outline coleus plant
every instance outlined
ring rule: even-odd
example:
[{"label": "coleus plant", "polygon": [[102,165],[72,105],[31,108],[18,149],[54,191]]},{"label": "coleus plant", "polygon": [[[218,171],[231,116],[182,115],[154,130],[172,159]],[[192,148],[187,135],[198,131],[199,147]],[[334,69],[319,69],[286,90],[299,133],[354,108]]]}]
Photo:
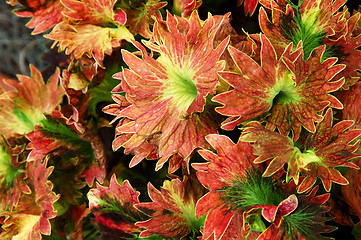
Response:
[{"label": "coleus plant", "polygon": [[[276,0],[249,0],[222,4],[218,1],[102,0],[8,0],[19,17],[32,17],[26,26],[52,41],[52,46],[67,56],[46,82],[36,66],[30,65],[31,76],[17,75],[17,79],[1,79],[0,84],[0,202],[0,239],[7,239],[280,239],[330,239],[339,236],[361,238],[359,202],[361,198],[360,177],[360,112],[361,30],[360,9],[349,9],[345,0],[308,0],[298,1]],[[260,28],[246,31],[247,25],[235,26],[240,22],[255,21]],[[231,12],[207,13],[208,9],[219,9],[226,5]]]}]

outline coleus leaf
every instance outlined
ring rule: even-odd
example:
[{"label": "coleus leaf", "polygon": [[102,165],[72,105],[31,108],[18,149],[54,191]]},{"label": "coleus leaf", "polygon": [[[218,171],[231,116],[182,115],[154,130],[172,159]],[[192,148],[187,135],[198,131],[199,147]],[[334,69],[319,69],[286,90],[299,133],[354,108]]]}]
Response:
[{"label": "coleus leaf", "polygon": [[[228,16],[222,16],[223,20],[216,23],[214,17],[210,16],[202,25],[195,11],[188,20],[180,17],[175,17],[168,13],[167,21],[156,21],[154,28],[154,41],[144,42],[151,50],[160,54],[157,60],[147,54],[145,48],[138,43],[133,42],[142,54],[142,59],[127,51],[122,51],[123,59],[130,68],[113,76],[122,80],[120,89],[125,92],[126,101],[131,104],[120,111],[117,117],[125,119],[115,130],[120,134],[133,134],[123,145],[126,151],[131,151],[144,143],[149,143],[154,145],[160,158],[155,169],[160,169],[167,160],[174,155],[178,155],[187,163],[194,149],[207,145],[204,138],[207,134],[216,132],[217,125],[213,118],[208,117],[211,113],[206,105],[206,98],[212,93],[218,82],[217,71],[224,69],[224,64],[218,60],[228,42],[227,38],[214,50],[213,45],[214,37],[221,23]],[[171,164],[169,169],[175,172],[176,168]]]},{"label": "coleus leaf", "polygon": [[197,219],[195,215],[195,205],[202,192],[197,189],[199,187],[203,187],[191,183],[186,176],[182,182],[179,178],[175,178],[170,181],[165,179],[161,191],[157,190],[150,182],[148,185],[148,193],[153,202],[142,203],[138,203],[134,206],[152,218],[141,222],[137,222],[136,226],[147,229],[141,232],[140,237],[148,237],[155,234],[168,238],[176,238],[178,239],[184,237],[192,232],[199,232],[204,220],[203,218]]},{"label": "coleus leaf", "polygon": [[161,19],[161,14],[158,10],[166,6],[167,2],[160,2],[160,0],[141,0],[139,1],[122,1],[121,9],[126,13],[127,19],[126,25],[129,26],[129,30],[135,35],[139,33],[141,35],[146,38],[151,38],[153,34],[150,30],[150,24],[153,24],[154,20],[153,18],[157,19]]},{"label": "coleus leaf", "polygon": [[[61,3],[66,7],[68,11],[64,12],[64,18],[62,22],[58,23],[50,33],[44,36],[55,41],[53,47],[58,45],[59,49],[69,55],[71,54],[73,58],[78,59],[85,55],[90,58],[94,58],[98,65],[103,67],[104,54],[111,55],[113,48],[120,47],[122,39],[123,40],[129,41],[135,38],[124,25],[126,18],[124,11],[123,17],[119,17],[120,13],[113,10],[116,2],[115,0],[99,0],[95,1],[83,0],[79,1],[71,0],[65,0]],[[93,41],[88,41],[89,39],[93,39]]]},{"label": "coleus leaf", "polygon": [[361,116],[360,111],[359,104],[361,101],[361,82],[357,82],[356,84],[352,86],[346,91],[340,91],[338,95],[340,100],[344,106],[342,110],[342,119],[345,120],[353,120],[354,122],[354,126],[352,127],[359,129],[361,128]]},{"label": "coleus leaf", "polygon": [[206,139],[217,152],[216,154],[209,150],[198,150],[198,152],[202,157],[211,162],[207,163],[193,163],[192,167],[198,170],[197,175],[200,182],[207,188],[213,191],[220,189],[225,185],[230,184],[238,178],[241,178],[246,175],[248,169],[252,168],[252,164],[255,157],[252,152],[252,147],[247,143],[238,141],[235,145],[227,136],[215,134],[211,134],[206,137]]},{"label": "coleus leaf", "polygon": [[0,73],[0,94],[1,94],[8,91],[15,91],[16,89],[10,85],[4,82],[8,82],[17,81],[17,80],[13,78],[8,76],[8,75]]},{"label": "coleus leaf", "polygon": [[[33,149],[28,158],[28,162],[48,154],[55,150],[59,149],[61,151],[56,154],[60,155],[62,151],[74,151],[76,156],[81,159],[81,164],[83,164],[85,168],[81,175],[78,177],[85,177],[86,182],[90,187],[96,178],[101,184],[105,177],[105,152],[104,147],[99,137],[94,134],[91,130],[87,130],[81,133],[75,131],[57,119],[49,115],[45,120],[41,121],[38,128],[39,133],[35,132],[26,135],[31,142],[28,145],[28,149]],[[43,143],[47,143],[50,145],[43,147]]]},{"label": "coleus leaf", "polygon": [[244,11],[247,16],[249,14],[251,16],[253,15],[257,7],[258,3],[259,0],[238,0],[237,3],[238,7],[239,6],[244,2]]},{"label": "coleus leaf", "polygon": [[344,120],[332,126],[333,117],[330,108],[325,115],[325,119],[317,125],[316,133],[310,134],[306,140],[305,145],[307,149],[313,149],[325,165],[326,166],[321,165],[317,167],[313,165],[310,172],[309,170],[306,177],[300,185],[298,191],[301,192],[305,191],[311,187],[316,180],[316,176],[320,178],[326,190],[330,192],[331,186],[331,181],[342,185],[348,184],[348,180],[344,177],[334,168],[338,166],[354,168],[358,169],[358,166],[349,160],[361,157],[361,155],[355,152],[359,146],[359,141],[354,140],[359,138],[361,134],[361,130],[357,129],[350,129],[353,125],[353,121],[349,120]]},{"label": "coleus leaf", "polygon": [[57,205],[62,205],[65,211],[69,205],[73,205],[77,206],[81,203],[83,195],[84,194],[80,191],[88,184],[81,178],[81,174],[84,172],[86,165],[82,163],[79,157],[67,157],[61,156],[67,154],[71,156],[71,152],[59,152],[60,156],[51,156],[51,163],[54,167],[53,175],[50,175],[49,179],[54,185],[54,192],[59,193],[61,198],[57,201]]},{"label": "coleus leaf", "polygon": [[[345,175],[345,176],[348,180],[350,184],[341,187],[342,195],[346,202],[350,207],[352,213],[360,218],[361,216],[361,211],[359,207],[360,200],[361,196],[361,187],[360,183],[361,183],[360,179],[361,175],[359,174],[359,170],[355,169],[348,169],[348,170]],[[360,169],[361,163],[359,159],[354,161],[354,162]]]},{"label": "coleus leaf", "polygon": [[209,150],[198,150],[199,154],[210,162],[204,163],[195,163],[191,165],[197,170],[197,177],[204,187],[211,191],[198,200],[196,207],[196,218],[207,215],[202,233],[204,238],[207,239],[213,235],[215,239],[221,239],[223,235],[228,237],[231,234],[240,235],[243,237],[247,234],[237,224],[242,223],[242,211],[233,208],[231,204],[227,203],[222,195],[222,189],[229,187],[231,188],[238,179],[244,179],[247,175],[247,171],[253,168],[252,162],[256,158],[252,153],[252,147],[248,144],[240,141],[235,144],[225,135],[212,134],[205,137],[210,144],[217,152],[216,154]]},{"label": "coleus leaf", "polygon": [[[103,61],[105,54],[111,55],[113,48],[120,46],[123,39],[129,41],[133,39],[133,36],[125,26],[121,26],[114,28],[105,27],[89,24],[73,25],[68,22],[64,21],[56,25],[50,33],[44,36],[54,41],[53,47],[58,44],[61,51],[65,51],[66,54],[71,54],[75,59],[79,59],[84,55],[95,59],[99,66],[103,66],[102,60]],[[89,41],[89,39],[93,39],[93,41]]]},{"label": "coleus leaf", "polygon": [[277,54],[281,55],[286,47],[291,43],[291,40],[287,38],[287,36],[283,29],[285,29],[284,25],[285,25],[292,30],[297,27],[288,19],[294,19],[295,15],[294,11],[291,6],[288,4],[284,6],[279,6],[274,0],[270,1],[266,0],[266,1],[261,0],[260,3],[261,4],[272,11],[272,17],[271,21],[268,17],[266,10],[262,6],[260,9],[258,19],[259,17],[259,25],[263,33],[272,43],[274,47]]},{"label": "coleus leaf", "polygon": [[361,51],[357,49],[361,46],[361,34],[355,34],[356,24],[360,21],[360,17],[361,13],[355,12],[351,17],[347,19],[346,25],[341,31],[337,32],[334,36],[330,36],[323,41],[329,49],[331,55],[336,55],[338,58],[338,63],[345,64],[345,69],[341,72],[336,75],[335,78],[345,77],[345,84],[342,88],[347,89],[353,85],[359,80],[361,76],[360,72],[361,68]]},{"label": "coleus leaf", "polygon": [[[288,197],[279,203],[278,206],[272,205],[256,205],[251,208],[243,214],[243,221],[246,225],[250,225],[250,231],[258,231],[262,233],[257,237],[257,240],[264,240],[270,237],[281,240],[283,236],[289,238],[290,234],[285,232],[284,229],[280,228],[280,224],[283,220],[283,218],[293,213],[297,209],[298,205],[298,198],[293,194]],[[269,227],[265,227],[258,229],[254,226],[255,222],[252,220],[259,217],[259,210],[261,210],[261,215],[267,222],[271,223]],[[262,225],[263,222],[258,223]]]},{"label": "coleus leaf", "polygon": [[35,131],[29,132],[31,133],[26,134],[26,138],[30,141],[27,145],[27,149],[31,150],[27,158],[28,161],[32,161],[38,159],[42,159],[48,154],[62,145],[61,141],[57,140],[52,137],[48,136],[41,131],[39,126],[35,126]]},{"label": "coleus leaf", "polygon": [[261,213],[264,219],[269,222],[271,223],[275,221],[277,216],[278,215],[282,217],[287,216],[293,212],[298,206],[298,200],[296,195],[293,194],[288,197],[279,203],[278,206],[272,205],[256,205],[254,206],[244,214],[244,220],[246,223],[246,219],[249,214],[254,211],[258,209],[262,209]]},{"label": "coleus leaf", "polygon": [[312,51],[316,48],[322,45],[323,39],[328,35],[332,35],[336,31],[332,28],[336,25],[334,22],[338,22],[337,27],[343,28],[344,24],[342,20],[343,16],[338,13],[339,8],[345,4],[345,0],[328,1],[320,0],[309,0],[301,1],[296,5],[287,1],[277,0],[261,0],[260,3],[272,11],[272,17],[271,22],[268,18],[266,12],[263,8],[260,9],[259,22],[262,32],[268,37],[275,46],[277,54],[281,54],[284,48],[291,42],[296,46],[301,40],[303,47],[304,58],[307,59]]},{"label": "coleus leaf", "polygon": [[[286,180],[289,181],[292,177],[298,187],[298,193],[307,192],[315,183],[318,176],[321,180],[327,192],[331,190],[331,181],[343,185],[348,184],[348,182],[335,167],[339,166],[357,168],[357,166],[348,160],[361,156],[353,152],[357,150],[359,143],[351,144],[351,142],[361,135],[361,130],[347,130],[353,125],[352,121],[342,121],[336,124],[332,128],[332,110],[328,108],[324,120],[317,125],[315,133],[310,133],[305,143],[305,148],[302,153],[298,148],[294,146],[292,141],[287,137],[272,131],[263,128],[259,122],[251,122],[246,125],[240,138],[242,141],[254,143],[255,150],[254,154],[258,156],[255,160],[255,163],[260,163],[270,159],[269,165],[262,176],[270,176],[274,174],[287,163],[287,173]],[[299,176],[301,172],[304,177],[302,181],[299,185]]]},{"label": "coleus leaf", "polygon": [[333,15],[338,12],[341,7],[345,4],[347,0],[333,0],[335,1],[327,0],[328,1],[320,0],[313,1],[311,0],[306,0],[301,3],[299,7],[299,11],[301,18],[302,23],[306,28],[310,28],[310,31],[315,32],[322,30],[328,33],[332,33],[333,31],[330,27],[330,21]]},{"label": "coleus leaf", "polygon": [[84,239],[84,234],[83,223],[86,219],[90,212],[89,208],[85,205],[87,204],[84,204],[80,206],[78,205],[72,206],[72,208],[70,210],[72,218],[72,221],[74,226],[74,230],[68,235],[73,239]]},{"label": "coleus leaf", "polygon": [[[134,155],[129,164],[129,167],[133,167],[140,163],[144,158],[151,159],[156,159],[157,157],[155,146],[152,144],[147,142],[143,142],[138,146],[134,148],[130,149],[124,149],[124,154],[132,154]],[[120,116],[119,113],[125,108],[131,105],[126,99],[125,97],[119,94],[112,94],[112,98],[116,104],[111,104],[102,109],[103,111],[108,114],[115,116]],[[112,143],[112,147],[113,151],[117,151],[121,146],[131,138],[133,134],[129,133],[124,133],[117,130],[117,128],[132,121],[126,118],[122,118],[117,124],[115,130],[115,137]],[[119,84],[112,92],[118,92]],[[111,124],[119,118],[117,117],[112,120]]]},{"label": "coleus leaf", "polygon": [[293,194],[281,202],[277,208],[278,210],[274,222],[271,223],[269,227],[258,236],[257,240],[275,239],[279,240],[290,239],[315,239],[330,240],[331,238],[323,236],[320,234],[334,231],[337,228],[325,224],[330,218],[324,216],[325,212],[329,211],[329,208],[324,206],[324,205],[312,202],[312,197],[301,195],[297,197]]},{"label": "coleus leaf", "polygon": [[62,75],[61,83],[66,90],[67,90],[67,94],[70,102],[73,106],[77,106],[73,99],[70,98],[74,95],[68,89],[74,89],[72,90],[81,91],[84,95],[88,91],[88,87],[92,82],[93,78],[99,73],[99,68],[95,61],[91,58],[83,57],[77,61],[71,61],[66,70],[63,70]]},{"label": "coleus leaf", "polygon": [[113,235],[117,236],[130,237],[134,234],[139,234],[143,229],[134,224],[138,221],[145,220],[147,217],[140,212],[135,208],[135,204],[139,203],[139,192],[136,192],[127,180],[119,184],[116,179],[116,175],[112,175],[110,182],[109,187],[104,187],[98,184],[96,188],[91,189],[87,195],[89,200],[89,208],[96,217],[96,221],[104,237],[108,236],[109,237]]},{"label": "coleus leaf", "polygon": [[115,4],[118,0],[97,0],[93,1],[89,0],[61,0],[62,4],[69,10],[64,12],[64,16],[69,20],[73,21],[79,24],[89,24],[101,26],[105,26],[110,23],[117,23],[122,24],[116,21],[115,13],[113,9]]},{"label": "coleus leaf", "polygon": [[24,180],[26,177],[24,167],[24,162],[23,155],[24,147],[25,146],[21,145],[13,147],[6,141],[1,142],[0,153],[0,191],[1,199],[0,201],[1,211],[9,210],[13,210],[14,206],[17,206],[22,192],[28,193],[32,192],[29,187]]},{"label": "coleus leaf", "polygon": [[95,180],[95,178],[98,182],[103,183],[104,180],[106,175],[106,155],[103,143],[99,136],[98,136],[92,131],[86,131],[80,136],[82,140],[83,140],[90,143],[92,151],[94,152],[94,158],[91,158],[91,161],[84,171],[81,176],[85,176],[85,180],[88,185],[88,186],[92,186]]},{"label": "coleus leaf", "polygon": [[[64,92],[63,88],[58,85],[60,72],[59,69],[52,75],[46,84],[45,83],[41,74],[33,65],[30,65],[31,77],[20,75],[17,76],[19,81],[11,81],[5,80],[6,83],[15,90],[3,92],[0,97],[0,133],[6,137],[11,137],[17,135],[22,135],[33,131],[35,125],[39,124],[45,118],[44,114],[50,114],[57,108],[62,101],[62,99]],[[43,100],[47,98],[47,102]]]},{"label": "coleus leaf", "polygon": [[[25,25],[29,28],[34,29],[32,34],[39,34],[44,32],[50,29],[58,23],[62,21],[63,16],[62,13],[66,12],[66,11],[60,0],[46,1],[37,1],[32,0],[27,2],[24,9],[16,9],[14,12],[17,16],[22,17],[31,17],[31,20]],[[39,5],[34,5],[35,2]],[[21,0],[22,4],[25,2]]]},{"label": "coleus leaf", "polygon": [[173,1],[173,7],[172,9],[173,13],[179,16],[186,17],[186,18],[190,16],[193,11],[198,9],[201,5],[202,4],[202,0],[177,0]]},{"label": "coleus leaf", "polygon": [[291,53],[291,44],[287,47],[282,56],[278,59],[274,48],[266,36],[261,35],[261,65],[260,65],[244,53],[230,46],[229,51],[235,63],[242,74],[234,72],[221,72],[220,76],[234,88],[227,92],[216,95],[213,100],[225,105],[216,109],[219,113],[232,117],[223,123],[223,129],[231,130],[240,123],[264,116],[267,123],[266,127],[272,130],[276,128],[284,135],[288,135],[292,129],[294,141],[298,139],[302,126],[310,132],[315,132],[314,122],[319,122],[323,119],[320,113],[326,106],[342,109],[342,104],[334,97],[328,93],[338,90],[344,84],[343,78],[332,82],[333,77],[343,69],[344,65],[335,65],[337,58],[330,58],[322,62],[320,61],[325,48],[323,45],[312,52],[312,56],[307,60],[303,60],[302,53],[300,48],[295,52]]},{"label": "coleus leaf", "polygon": [[49,220],[56,217],[56,212],[54,211],[53,204],[58,200],[59,196],[52,192],[53,184],[48,179],[53,169],[52,167],[46,167],[48,161],[46,158],[43,162],[40,160],[29,162],[27,162],[26,167],[27,183],[31,189],[31,193],[23,193],[17,206],[11,211],[5,211],[1,214],[6,217],[3,226],[4,232],[1,233],[0,237],[6,239],[10,238],[15,239],[42,239],[41,234],[50,235],[51,231],[51,225]]}]

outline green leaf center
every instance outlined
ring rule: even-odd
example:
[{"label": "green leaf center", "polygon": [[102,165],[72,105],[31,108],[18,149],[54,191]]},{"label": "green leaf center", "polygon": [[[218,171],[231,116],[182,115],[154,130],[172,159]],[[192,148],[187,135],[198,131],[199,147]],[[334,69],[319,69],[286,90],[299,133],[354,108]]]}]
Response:
[{"label": "green leaf center", "polygon": [[[13,114],[14,118],[14,122],[9,121],[9,126],[12,128],[13,132],[20,134],[25,134],[30,132],[33,131],[35,125],[39,123],[41,120],[45,119],[45,117],[38,109],[30,107],[31,108],[26,109],[26,106],[22,107],[23,106],[14,106],[12,110],[13,110],[13,112],[9,114]],[[13,101],[17,104],[18,104],[17,101]]]},{"label": "green leaf center", "polygon": [[281,77],[277,79],[275,84],[269,93],[270,95],[270,100],[272,101],[273,105],[276,103],[281,103],[284,105],[288,104],[292,102],[297,102],[300,98],[298,94],[298,90],[296,84],[293,80],[294,78],[294,74],[290,71],[286,71]]},{"label": "green leaf center", "polygon": [[297,160],[298,162],[298,166],[300,166],[300,168],[305,168],[309,163],[313,163],[322,164],[322,158],[317,156],[314,150],[307,150],[303,153],[299,152]]},{"label": "green leaf center", "polygon": [[257,172],[249,172],[247,178],[244,180],[238,180],[232,183],[232,186],[228,186],[221,190],[222,194],[222,199],[232,207],[235,209],[246,209],[252,207],[256,205],[273,205],[277,206],[284,198],[282,194],[274,189],[272,180],[268,178],[262,177],[261,173]]},{"label": "green leaf center", "polygon": [[0,177],[1,175],[3,177],[2,181],[4,181],[5,179],[6,185],[9,188],[13,186],[13,182],[15,178],[19,172],[19,169],[18,169],[12,165],[11,161],[11,157],[4,149],[0,147]]},{"label": "green leaf center", "polygon": [[168,79],[164,79],[164,83],[165,89],[164,87],[162,98],[165,99],[172,99],[172,102],[175,106],[180,112],[181,114],[186,113],[189,107],[195,99],[198,93],[197,89],[196,84],[193,78],[194,75],[190,68],[175,66],[169,59],[163,58],[162,56],[157,59],[165,66],[167,71]]},{"label": "green leaf center", "polygon": [[295,10],[294,23],[296,26],[296,28],[291,26],[289,22],[283,23],[283,30],[287,36],[288,40],[292,42],[296,46],[301,40],[304,54],[304,59],[308,59],[313,49],[322,45],[322,40],[325,36],[325,32],[323,30],[325,24],[319,20],[319,16],[321,12],[319,4],[311,9],[307,9],[305,12],[301,13],[299,9],[301,2],[297,5],[292,4]]}]

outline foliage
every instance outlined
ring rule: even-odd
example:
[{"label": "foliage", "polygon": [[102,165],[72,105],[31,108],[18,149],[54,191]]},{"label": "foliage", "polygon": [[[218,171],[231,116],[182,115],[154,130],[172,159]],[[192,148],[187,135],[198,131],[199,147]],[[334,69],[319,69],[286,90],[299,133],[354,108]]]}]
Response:
[{"label": "foliage", "polygon": [[[31,76],[17,75],[17,79],[0,79],[0,239],[205,239],[224,240],[233,239],[278,240],[331,239],[339,235],[360,237],[360,223],[360,130],[361,8],[351,11],[345,0],[247,0],[234,3],[223,1],[97,0],[7,0],[18,17],[31,18],[26,27],[33,29],[33,33],[53,41],[52,47],[64,54],[47,81],[40,70],[30,64]],[[205,13],[209,9],[221,9],[224,5],[231,13]],[[252,31],[246,31],[247,21],[260,27]],[[335,230],[340,225],[349,225],[349,230]],[[242,22],[241,28],[233,27]]]}]

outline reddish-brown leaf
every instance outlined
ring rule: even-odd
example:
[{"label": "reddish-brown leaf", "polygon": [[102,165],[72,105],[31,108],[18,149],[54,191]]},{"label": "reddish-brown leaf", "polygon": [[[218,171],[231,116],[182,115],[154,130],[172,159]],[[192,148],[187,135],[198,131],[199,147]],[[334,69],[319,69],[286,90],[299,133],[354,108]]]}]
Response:
[{"label": "reddish-brown leaf", "polygon": [[138,209],[151,217],[150,219],[145,221],[136,223],[135,225],[147,229],[140,234],[140,237],[147,237],[156,234],[164,237],[179,238],[186,236],[192,229],[199,230],[202,223],[197,223],[197,219],[195,215],[195,205],[199,197],[197,187],[199,186],[189,184],[188,178],[186,178],[182,181],[177,178],[170,180],[164,181],[161,191],[157,190],[152,184],[148,183],[148,193],[153,202],[141,203],[135,204]]},{"label": "reddish-brown leaf", "polygon": [[[118,183],[115,175],[112,175],[110,180],[109,187],[105,187],[98,184],[96,188],[91,189],[88,194],[89,204],[89,208],[96,217],[96,221],[102,232],[104,237],[108,236],[109,237],[114,234],[125,237],[130,237],[134,234],[139,234],[142,230],[142,228],[136,226],[134,222],[144,220],[145,216],[141,215],[135,207],[135,204],[139,203],[139,193],[133,189],[128,180],[123,181],[121,184]],[[120,222],[119,219],[123,219]]]}]

